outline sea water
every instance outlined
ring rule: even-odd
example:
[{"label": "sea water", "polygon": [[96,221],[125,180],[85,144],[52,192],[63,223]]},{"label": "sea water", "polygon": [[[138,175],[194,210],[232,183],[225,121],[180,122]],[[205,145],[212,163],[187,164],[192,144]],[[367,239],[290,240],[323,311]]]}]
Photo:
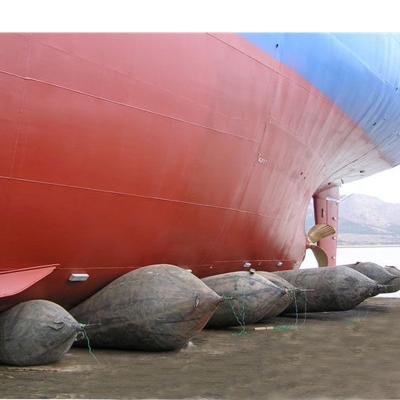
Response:
[{"label": "sea water", "polygon": [[[358,262],[373,262],[380,265],[392,265],[398,267],[400,270],[400,246],[365,247],[338,247],[337,252],[337,265],[348,264]],[[306,256],[300,268],[310,268],[318,266],[311,250],[307,250]],[[380,297],[400,297],[400,290],[399,292],[378,295]]]}]

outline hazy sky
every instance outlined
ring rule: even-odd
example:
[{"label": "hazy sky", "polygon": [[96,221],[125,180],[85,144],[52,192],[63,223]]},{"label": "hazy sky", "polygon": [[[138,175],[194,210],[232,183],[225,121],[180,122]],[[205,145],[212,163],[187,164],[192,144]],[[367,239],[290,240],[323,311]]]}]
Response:
[{"label": "hazy sky", "polygon": [[400,166],[384,171],[363,179],[342,185],[340,189],[340,195],[347,195],[353,193],[359,193],[377,197],[387,202],[400,203]]}]

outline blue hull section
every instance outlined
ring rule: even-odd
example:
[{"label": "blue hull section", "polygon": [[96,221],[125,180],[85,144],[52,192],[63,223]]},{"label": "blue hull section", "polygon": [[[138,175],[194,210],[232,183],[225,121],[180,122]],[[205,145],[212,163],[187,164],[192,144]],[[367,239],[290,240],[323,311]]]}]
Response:
[{"label": "blue hull section", "polygon": [[400,36],[393,34],[334,34],[312,33],[245,33],[240,35],[301,75],[335,103],[358,125],[365,131],[372,143],[376,145],[387,161],[394,165],[400,164]]}]

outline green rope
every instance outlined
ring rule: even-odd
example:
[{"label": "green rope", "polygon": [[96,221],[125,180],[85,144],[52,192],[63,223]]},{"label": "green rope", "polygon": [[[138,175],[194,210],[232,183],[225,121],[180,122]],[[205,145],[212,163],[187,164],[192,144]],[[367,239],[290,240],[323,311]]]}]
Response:
[{"label": "green rope", "polygon": [[81,330],[81,331],[83,334],[83,336],[87,343],[87,346],[89,354],[93,357],[98,364],[100,364],[99,360],[98,360],[93,351],[91,346],[89,337],[87,334],[85,327],[90,326],[90,324],[80,324]]},{"label": "green rope", "polygon": [[298,328],[294,325],[278,325],[273,327],[273,330],[286,331],[292,330],[296,330]]},{"label": "green rope", "polygon": [[295,311],[295,318],[294,329],[297,329],[298,321],[299,314],[298,309],[296,294],[296,289],[292,289],[290,288],[286,290],[289,296],[294,303]]},{"label": "green rope", "polygon": [[306,290],[302,293],[304,293],[304,315],[303,326],[306,322],[307,314],[307,292]]},{"label": "green rope", "polygon": [[239,304],[239,309],[238,314],[235,309],[234,302],[235,298],[231,296],[227,296],[223,295],[222,298],[223,296],[224,301],[228,301],[228,303],[230,306],[233,314],[241,329],[239,333],[233,333],[239,336],[243,336],[247,334],[245,322],[245,310],[244,303],[239,301],[239,299],[236,299]]},{"label": "green rope", "polygon": [[[297,289],[286,289],[289,296],[294,303],[295,311],[295,323],[288,325],[277,325],[263,328],[269,330],[274,330],[283,331],[296,330],[298,329],[299,321],[299,307],[298,300],[296,295]],[[224,301],[229,301],[232,311],[237,321],[242,328],[239,334],[237,334],[241,336],[246,334],[245,322],[244,317],[244,305],[242,311],[242,315],[238,315],[236,311],[233,303],[234,297],[227,296],[223,296]],[[302,324],[304,325],[306,323],[307,315],[307,289],[301,290],[304,294],[304,316]]]},{"label": "green rope", "polygon": [[299,313],[298,311],[297,300],[296,293],[297,292],[293,291],[294,302],[295,306],[295,315],[296,313],[295,326],[297,330],[298,322]]},{"label": "green rope", "polygon": [[[295,318],[294,329],[297,329],[299,320],[299,311],[297,299],[296,292],[299,289],[289,289],[291,288],[287,289],[287,293],[288,293],[290,298],[293,300],[295,309]],[[307,316],[307,290],[301,290],[304,294],[304,311],[303,326],[306,322]],[[287,330],[286,327],[285,329],[281,329],[283,330]]]}]

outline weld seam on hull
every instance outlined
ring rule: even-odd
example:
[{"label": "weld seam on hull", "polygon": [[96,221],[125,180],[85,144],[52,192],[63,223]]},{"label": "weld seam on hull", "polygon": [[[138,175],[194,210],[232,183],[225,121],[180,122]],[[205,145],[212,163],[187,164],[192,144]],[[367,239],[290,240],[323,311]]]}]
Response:
[{"label": "weld seam on hull", "polygon": [[164,201],[167,202],[179,203],[194,206],[205,207],[224,210],[228,211],[232,211],[256,216],[264,218],[282,219],[274,215],[266,215],[244,210],[207,204],[197,203],[180,200],[164,198],[160,197],[152,196],[148,196],[130,193],[113,191],[111,190],[100,189],[70,185],[59,183],[54,183],[14,177],[0,176],[0,179],[27,183],[44,185],[60,187],[72,189],[92,191],[97,192],[117,195],[124,196],[135,197],[144,199]]},{"label": "weld seam on hull", "polygon": [[39,79],[28,77],[24,77],[4,70],[0,70],[1,74],[9,75],[19,79],[30,81],[64,90],[84,96],[86,96],[98,100],[121,106],[143,112],[152,114],[160,117],[169,119],[193,126],[211,131],[220,134],[231,136],[241,140],[247,141],[253,143],[260,143],[256,140],[248,138],[225,131],[220,130],[213,128],[175,117],[139,107],[124,103],[102,97],[78,90],[59,85],[49,82],[43,81]]},{"label": "weld seam on hull", "polygon": [[[307,87],[301,84],[294,79],[283,74],[278,70],[270,66],[258,59],[246,53],[235,46],[216,36],[210,33],[206,33],[213,38],[230,47],[244,56],[245,56],[261,65],[274,73],[275,73],[281,77],[293,83],[297,86],[302,88],[308,92],[309,93],[311,93],[310,89]],[[275,61],[280,63],[279,59]]]}]

